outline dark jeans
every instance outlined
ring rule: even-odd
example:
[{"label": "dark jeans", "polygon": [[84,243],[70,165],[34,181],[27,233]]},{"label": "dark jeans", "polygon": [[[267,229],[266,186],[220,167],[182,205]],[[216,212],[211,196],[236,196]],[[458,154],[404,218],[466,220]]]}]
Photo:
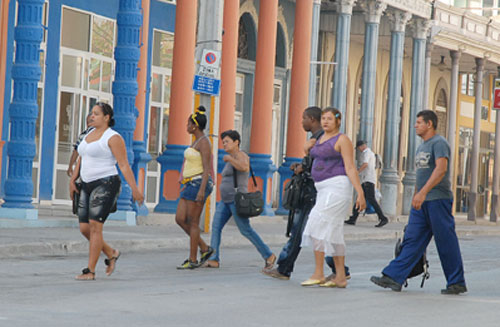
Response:
[{"label": "dark jeans", "polygon": [[[308,219],[308,216],[314,204],[303,206],[303,210],[296,210],[294,217],[289,239],[280,253],[277,263],[278,267],[277,268],[278,272],[286,276],[290,277],[291,273],[293,272],[294,264],[300,252],[301,248],[302,234]],[[332,272],[335,273],[335,269],[332,257],[326,257],[325,262],[332,268]],[[349,268],[345,266],[346,276],[349,275]]]},{"label": "dark jeans", "polygon": [[314,205],[310,204],[305,206],[300,210],[296,210],[293,220],[292,228],[290,234],[290,238],[281,251],[277,262],[278,266],[277,270],[282,274],[288,276],[293,272],[294,264],[300,252],[301,248],[301,244],[303,231],[307,222],[308,216],[313,206]]},{"label": "dark jeans", "polygon": [[[376,200],[375,195],[375,185],[370,182],[366,182],[361,185],[364,192],[365,197],[366,201],[367,202],[371,204],[378,216],[379,220],[383,220],[387,219],[384,215],[381,208],[380,207]],[[351,217],[350,218],[351,221],[355,221],[357,218],[359,214],[359,212],[356,208],[356,206],[353,206],[353,213]]]}]

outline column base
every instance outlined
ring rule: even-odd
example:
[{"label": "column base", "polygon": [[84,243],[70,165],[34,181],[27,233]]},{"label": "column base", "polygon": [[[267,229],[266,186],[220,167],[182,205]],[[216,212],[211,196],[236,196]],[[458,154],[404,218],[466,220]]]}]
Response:
[{"label": "column base", "polygon": [[477,197],[477,193],[470,192],[468,195],[468,209],[467,220],[470,221],[475,221],[477,217],[476,206]]},{"label": "column base", "polygon": [[382,175],[380,179],[381,185],[381,192],[382,196],[381,205],[384,214],[394,217],[397,213],[398,183],[399,185],[400,179],[396,170],[392,169],[383,169]]},{"label": "column base", "polygon": [[[175,200],[171,199],[166,199],[164,196],[164,189],[170,185],[164,185],[164,177],[166,172],[171,170],[175,170],[181,173],[184,156],[184,152],[187,147],[186,145],[167,145],[165,151],[157,159],[161,166],[161,172],[160,197],[159,202],[155,208],[154,207],[154,212],[175,213],[176,211],[178,200],[178,194]],[[172,182],[179,182],[177,181],[169,181]]]},{"label": "column base", "polygon": [[491,200],[490,215],[490,221],[493,222],[497,222],[497,220],[498,214],[497,214],[499,202],[498,204],[498,194],[492,194]]},{"label": "column base", "polygon": [[155,206],[154,211],[154,212],[167,213],[175,214],[179,200],[163,200]]},{"label": "column base", "polygon": [[1,207],[0,210],[0,218],[22,219],[29,220],[37,220],[38,218],[38,209],[28,208],[15,208]]},{"label": "column base", "polygon": [[268,188],[268,182],[270,178],[272,180],[273,173],[278,170],[273,164],[271,159],[271,155],[263,154],[254,154],[250,153],[250,162],[255,176],[262,178],[262,190],[264,201],[264,208],[262,216],[276,216],[272,208],[272,201],[267,200],[269,195]]},{"label": "column base", "polygon": [[416,180],[416,173],[412,171],[410,172],[406,172],[405,176],[402,181],[402,182],[404,186],[403,201],[403,205],[402,212],[404,215],[409,215],[415,190]]},{"label": "column base", "polygon": [[136,220],[136,212],[134,211],[128,211],[118,210],[108,216],[108,220],[126,221],[127,225],[131,226],[135,226],[137,225]]},{"label": "column base", "polygon": [[280,176],[279,185],[279,204],[278,208],[275,212],[276,215],[288,215],[290,210],[286,210],[282,205],[282,201],[284,186],[285,182],[293,176],[293,172],[290,168],[291,165],[295,163],[301,163],[303,159],[292,157],[286,157],[282,165],[278,170]]},{"label": "column base", "polygon": [[[146,179],[147,164],[152,158],[150,154],[146,152],[146,143],[142,141],[138,141],[134,140],[133,143],[134,158],[134,162],[132,168],[136,181],[139,182],[139,174],[142,168],[145,174],[144,178]],[[132,204],[133,209],[137,214],[139,216],[146,216],[150,213],[148,209],[144,203],[140,206],[136,203]],[[144,188],[141,190],[146,193]]]}]

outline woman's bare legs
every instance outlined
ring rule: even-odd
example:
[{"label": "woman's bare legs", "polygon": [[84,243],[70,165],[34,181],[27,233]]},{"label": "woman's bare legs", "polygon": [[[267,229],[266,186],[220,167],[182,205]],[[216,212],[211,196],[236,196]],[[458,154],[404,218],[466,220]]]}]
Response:
[{"label": "woman's bare legs", "polygon": [[331,281],[334,283],[339,287],[344,287],[347,285],[347,281],[345,273],[345,256],[334,256],[333,258],[335,266],[336,271],[336,275],[334,279]]},{"label": "woman's bare legs", "polygon": [[324,252],[316,251],[314,251],[315,263],[315,270],[313,274],[310,278],[311,279],[323,281],[325,279],[324,272]]},{"label": "woman's bare legs", "polygon": [[204,253],[208,249],[208,245],[202,240],[200,236],[199,221],[201,212],[203,208],[204,203],[200,205],[196,202],[186,200],[181,198],[179,201],[176,212],[176,222],[190,237],[190,261],[196,261],[197,255],[197,250],[198,246]]}]

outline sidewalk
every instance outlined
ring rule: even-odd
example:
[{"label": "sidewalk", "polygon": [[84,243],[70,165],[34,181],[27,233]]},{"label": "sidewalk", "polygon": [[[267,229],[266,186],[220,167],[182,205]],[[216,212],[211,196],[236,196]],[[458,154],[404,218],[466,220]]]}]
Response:
[{"label": "sidewalk", "polygon": [[[52,212],[52,216],[39,214],[39,220],[29,222],[13,219],[0,219],[0,258],[14,258],[34,256],[57,256],[86,254],[88,250],[88,243],[79,232],[77,219],[73,216],[65,215],[60,213],[70,212],[68,207],[61,210]],[[138,217],[138,226],[127,226],[125,222],[111,221],[106,222],[104,229],[104,238],[110,245],[119,249],[124,252],[144,251],[157,249],[188,248],[188,238],[175,223],[174,215],[151,213],[148,217]],[[394,239],[400,237],[407,218],[403,216],[392,219],[389,224],[381,228],[375,228],[376,215],[369,215],[364,217],[360,217],[356,226],[345,226],[345,238],[347,243],[359,240],[371,240]],[[286,217],[278,216],[274,217],[260,217],[252,218],[252,225],[266,243],[272,248],[273,252],[278,253],[285,242]],[[482,236],[500,236],[500,224],[493,223],[483,220],[476,222],[468,222],[464,216],[458,216],[456,229],[459,237]],[[240,234],[235,224],[230,221],[223,231],[222,242],[222,247],[233,247],[249,245],[249,241]],[[210,234],[201,234],[205,241],[209,241]]]}]

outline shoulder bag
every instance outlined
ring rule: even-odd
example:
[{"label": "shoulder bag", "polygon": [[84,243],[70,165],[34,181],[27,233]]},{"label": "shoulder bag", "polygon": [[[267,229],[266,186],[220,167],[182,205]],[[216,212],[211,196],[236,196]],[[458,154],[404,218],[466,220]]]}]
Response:
[{"label": "shoulder bag", "polygon": [[[233,177],[234,187],[236,190],[235,198],[234,200],[237,214],[241,217],[248,218],[258,216],[263,212],[264,202],[262,192],[258,190],[254,192],[238,192],[237,187],[237,171],[233,166]],[[252,179],[255,187],[257,187],[256,181],[251,165],[250,170]]]}]

